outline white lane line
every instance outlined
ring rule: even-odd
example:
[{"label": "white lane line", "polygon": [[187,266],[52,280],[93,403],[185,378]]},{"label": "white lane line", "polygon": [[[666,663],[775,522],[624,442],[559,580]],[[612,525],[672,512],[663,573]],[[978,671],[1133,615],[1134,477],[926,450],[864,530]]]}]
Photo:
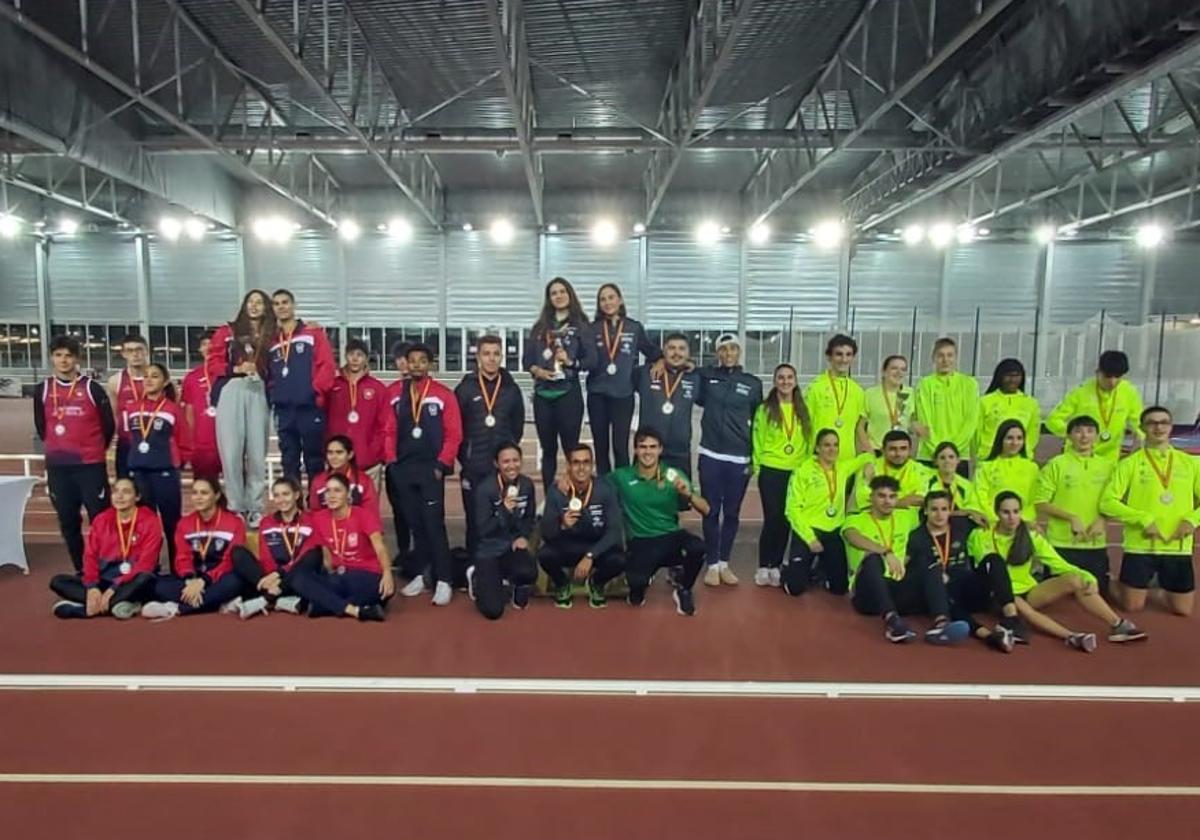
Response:
[{"label": "white lane line", "polygon": [[1112,796],[1200,797],[1200,786],[1080,785],[926,784],[903,783],[746,780],[583,778],[488,776],[238,774],[78,773],[0,773],[0,784],[103,785],[190,785],[383,786],[416,787],[639,790],[746,792],[792,792],[882,794],[1043,796]]},{"label": "white lane line", "polygon": [[842,699],[884,698],[917,700],[950,699],[1164,702],[1190,702],[1200,700],[1200,686],[1137,686],[1017,684],[748,681],[555,679],[212,675],[0,674],[0,690],[137,690],[362,693],[422,693],[711,697]]}]

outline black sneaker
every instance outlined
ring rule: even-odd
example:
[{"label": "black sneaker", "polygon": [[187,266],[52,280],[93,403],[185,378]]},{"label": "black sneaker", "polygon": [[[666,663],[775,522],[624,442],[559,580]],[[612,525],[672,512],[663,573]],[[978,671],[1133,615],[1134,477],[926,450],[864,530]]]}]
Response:
[{"label": "black sneaker", "polygon": [[992,629],[991,634],[984,640],[987,645],[993,649],[1003,653],[1011,653],[1014,648],[1014,639],[1012,631],[1005,627],[998,625]]},{"label": "black sneaker", "polygon": [[1029,645],[1030,641],[1028,630],[1022,619],[1018,616],[1001,618],[1000,625],[1010,631],[1013,635],[1013,640],[1015,644]]},{"label": "black sneaker", "polygon": [[673,597],[677,611],[680,615],[687,616],[693,616],[695,612],[694,598],[692,590],[680,587],[676,587],[673,591]]},{"label": "black sneaker", "polygon": [[557,588],[554,596],[556,608],[568,609],[572,608],[574,599],[573,596],[573,585],[569,582],[563,586]]},{"label": "black sneaker", "polygon": [[531,590],[531,586],[527,585],[520,585],[513,588],[512,604],[515,609],[522,610],[526,609],[529,603]]},{"label": "black sneaker", "polygon": [[55,617],[63,619],[87,618],[87,614],[85,606],[76,602],[65,600],[60,600],[54,604],[52,610]]},{"label": "black sneaker", "polygon": [[907,642],[915,637],[916,633],[897,615],[892,615],[886,619],[885,626],[885,636],[889,642],[897,644]]},{"label": "black sneaker", "polygon": [[643,606],[645,602],[645,589],[637,590],[631,589],[627,596],[627,602],[630,606],[637,607]]},{"label": "black sneaker", "polygon": [[368,621],[381,622],[385,620],[386,614],[382,606],[377,604],[372,604],[364,606],[360,606],[357,617],[359,621]]},{"label": "black sneaker", "polygon": [[604,586],[597,586],[590,576],[587,581],[587,590],[589,606],[594,609],[602,609],[607,607],[607,598],[604,592]]}]

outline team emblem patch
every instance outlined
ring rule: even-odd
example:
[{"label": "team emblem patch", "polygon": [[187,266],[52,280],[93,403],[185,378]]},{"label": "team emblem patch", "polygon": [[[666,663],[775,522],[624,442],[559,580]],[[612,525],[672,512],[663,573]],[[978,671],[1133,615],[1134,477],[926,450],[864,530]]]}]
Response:
[{"label": "team emblem patch", "polygon": [[305,351],[305,345],[302,343],[296,343],[294,346],[295,351],[299,354],[303,354]]},{"label": "team emblem patch", "polygon": [[357,548],[359,541],[359,537],[358,533],[353,532],[347,535],[347,544],[349,548]]}]

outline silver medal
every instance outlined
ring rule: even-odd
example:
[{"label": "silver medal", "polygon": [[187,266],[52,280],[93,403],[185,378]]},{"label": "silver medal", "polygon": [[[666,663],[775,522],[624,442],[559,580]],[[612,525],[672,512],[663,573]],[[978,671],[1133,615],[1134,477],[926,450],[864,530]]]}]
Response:
[{"label": "silver medal", "polygon": [[150,449],[150,445],[147,441],[143,441],[138,444],[137,448],[138,452],[144,454],[149,453]]},{"label": "silver medal", "polygon": [[55,434],[59,436],[64,436],[67,432],[67,428],[64,424],[60,423],[55,425],[54,430]]},{"label": "silver medal", "polygon": [[119,572],[121,575],[125,575],[129,574],[132,569],[131,564],[127,561],[120,563],[119,567]]},{"label": "silver medal", "polygon": [[1099,436],[1101,441],[1106,442],[1110,440],[1112,436],[1110,432],[1104,430]]},{"label": "silver medal", "polygon": [[676,470],[672,468],[668,468],[665,473],[665,477],[667,481],[674,483],[678,477],[678,474]]},{"label": "silver medal", "polygon": [[543,350],[543,357],[546,361],[552,359],[554,354],[551,348],[548,347]]},{"label": "silver medal", "polygon": [[662,407],[662,414],[669,415],[673,413],[675,409],[674,404],[670,402],[665,402]]},{"label": "silver medal", "polygon": [[358,412],[353,410],[348,413],[347,418],[348,422],[352,424],[356,424],[360,421],[360,416]]},{"label": "silver medal", "polygon": [[519,489],[516,485],[512,485],[506,488],[506,496],[509,498],[514,498],[519,494]]},{"label": "silver medal", "polygon": [[417,426],[412,429],[411,435],[413,439],[419,439],[422,437],[423,431],[421,427]]},{"label": "silver medal", "polygon": [[205,412],[208,417],[213,417],[215,418],[217,414],[217,410],[215,406],[209,406]]},{"label": "silver medal", "polygon": [[573,512],[578,512],[582,510],[583,505],[582,501],[578,498],[570,498],[568,505],[568,509]]},{"label": "silver medal", "polygon": [[834,423],[835,427],[840,428],[844,425],[844,420],[840,417],[836,418]]},{"label": "silver medal", "polygon": [[289,374],[289,367],[285,364],[281,369],[281,375],[283,378],[287,378]]},{"label": "silver medal", "polygon": [[836,516],[837,512],[837,508],[833,506],[829,506],[826,510],[826,514],[828,517],[832,517]]},{"label": "silver medal", "polygon": [[794,447],[791,443],[784,445],[783,450],[786,455],[790,455],[794,453]]},{"label": "silver medal", "polygon": [[617,365],[614,363],[609,363],[606,368],[606,373],[609,375],[615,375],[617,372]]},{"label": "silver medal", "polygon": [[487,414],[484,419],[484,423],[486,427],[491,428],[496,425],[496,417],[492,414]]},{"label": "silver medal", "polygon": [[1174,498],[1173,494],[1168,491],[1161,494],[1160,498],[1160,502],[1167,505],[1171,504],[1173,502]]}]

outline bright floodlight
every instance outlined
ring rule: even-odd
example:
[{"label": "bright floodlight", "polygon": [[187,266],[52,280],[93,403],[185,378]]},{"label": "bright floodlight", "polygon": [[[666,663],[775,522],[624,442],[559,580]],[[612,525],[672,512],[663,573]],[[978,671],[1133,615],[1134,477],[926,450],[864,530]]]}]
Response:
[{"label": "bright floodlight", "polygon": [[696,238],[699,243],[706,245],[714,244],[719,241],[721,234],[721,227],[716,221],[704,221],[697,227],[696,234]]},{"label": "bright floodlight", "polygon": [[20,222],[15,216],[8,214],[0,214],[0,236],[7,239],[13,238],[18,234],[20,226]]},{"label": "bright floodlight", "polygon": [[845,228],[841,221],[835,220],[829,220],[818,223],[811,232],[816,243],[820,248],[831,249],[838,246],[843,240],[845,233]]},{"label": "bright floodlight", "polygon": [[389,221],[387,227],[388,234],[392,238],[402,242],[408,241],[412,237],[413,229],[407,219],[398,217]]},{"label": "bright floodlight", "polygon": [[926,232],[923,226],[918,224],[911,224],[904,228],[902,232],[902,236],[905,243],[911,246],[915,246],[924,240]]},{"label": "bright floodlight", "polygon": [[977,231],[977,235],[980,237],[988,237],[991,233],[990,229],[986,228],[979,228]]},{"label": "bright floodlight", "polygon": [[947,247],[955,238],[955,229],[953,225],[945,222],[940,222],[929,227],[928,236],[930,242],[935,248],[942,249]]},{"label": "bright floodlight", "polygon": [[347,242],[352,242],[358,239],[361,234],[361,227],[354,219],[343,219],[338,224],[338,232],[341,239]]},{"label": "bright floodlight", "polygon": [[511,222],[503,217],[492,222],[489,231],[491,237],[494,242],[502,245],[510,243],[515,238],[515,229]]},{"label": "bright floodlight", "polygon": [[269,216],[256,218],[251,226],[255,235],[261,241],[279,244],[286,243],[292,236],[294,229],[292,224],[286,219],[279,216]]},{"label": "bright floodlight", "polygon": [[616,225],[611,220],[603,219],[596,222],[593,227],[591,233],[591,237],[594,243],[601,246],[608,246],[613,244],[618,238],[618,230]]},{"label": "bright floodlight", "polygon": [[633,232],[638,235],[644,234],[646,230],[645,224],[639,222],[634,224],[633,228]]},{"label": "bright floodlight", "polygon": [[202,240],[208,228],[207,224],[203,219],[196,217],[191,217],[184,221],[183,226],[184,231],[189,238],[194,241],[198,241]]},{"label": "bright floodlight", "polygon": [[58,228],[61,233],[68,235],[73,235],[78,232],[79,227],[79,223],[74,217],[65,216],[59,219]]},{"label": "bright floodlight", "polygon": [[763,245],[770,239],[771,231],[770,227],[765,223],[758,223],[751,227],[748,234],[751,242],[756,245]]},{"label": "bright floodlight", "polygon": [[1038,227],[1034,232],[1035,241],[1042,245],[1046,245],[1054,241],[1057,234],[1057,230],[1055,226],[1050,224],[1045,224]]},{"label": "bright floodlight", "polygon": [[462,230],[465,232],[470,232],[474,230],[473,225],[469,222],[462,224]]},{"label": "bright floodlight", "polygon": [[549,223],[547,226],[547,233],[554,234],[558,233],[559,228],[556,223]]},{"label": "bright floodlight", "polygon": [[159,232],[167,240],[174,241],[178,239],[182,233],[183,229],[182,223],[178,219],[168,216],[161,219],[159,225]]},{"label": "bright floodlight", "polygon": [[959,244],[968,244],[976,239],[978,232],[971,224],[963,224],[958,227],[956,231],[956,238]]},{"label": "bright floodlight", "polygon": [[1159,246],[1165,240],[1165,231],[1159,224],[1148,223],[1138,227],[1135,234],[1135,240],[1138,245],[1143,248],[1154,248]]}]

